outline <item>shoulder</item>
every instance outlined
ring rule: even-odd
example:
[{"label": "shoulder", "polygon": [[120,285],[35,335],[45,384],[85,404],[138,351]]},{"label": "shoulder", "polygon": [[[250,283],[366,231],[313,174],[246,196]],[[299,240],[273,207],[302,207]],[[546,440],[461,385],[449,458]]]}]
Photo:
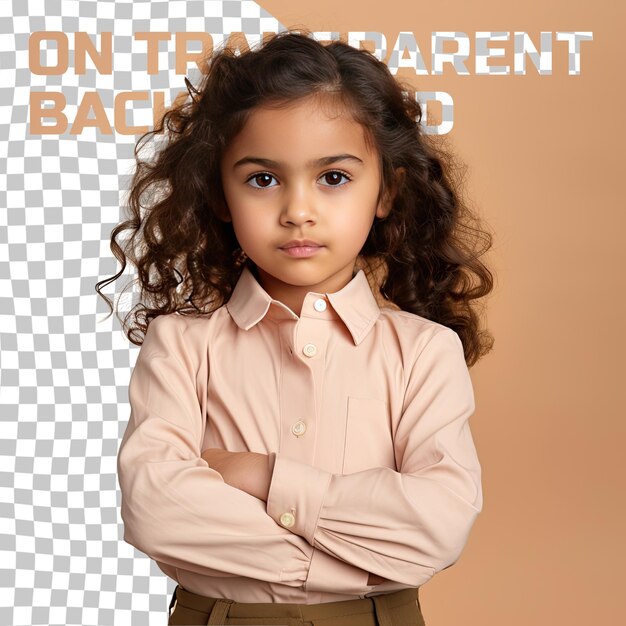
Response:
[{"label": "shoulder", "polygon": [[177,312],[159,315],[151,320],[148,326],[148,332],[158,333],[177,332],[187,332],[188,330],[196,328],[204,324],[211,318],[213,314],[203,315],[198,314],[192,315],[183,315]]},{"label": "shoulder", "polygon": [[156,350],[160,349],[190,352],[200,347],[206,343],[209,332],[209,326],[216,311],[209,314],[183,315],[176,312],[160,315],[150,321],[146,332],[142,349]]},{"label": "shoulder", "polygon": [[422,316],[395,308],[386,307],[381,309],[380,321],[387,326],[385,348],[388,352],[392,345],[396,345],[405,369],[409,369],[421,360],[428,360],[428,355],[439,358],[465,361],[461,339],[456,331],[449,327]]},{"label": "shoulder", "polygon": [[392,332],[396,335],[399,342],[413,346],[412,354],[416,356],[437,336],[437,343],[461,343],[458,334],[452,329],[442,324],[410,312],[395,308],[386,307],[381,309],[380,320],[389,325]]}]

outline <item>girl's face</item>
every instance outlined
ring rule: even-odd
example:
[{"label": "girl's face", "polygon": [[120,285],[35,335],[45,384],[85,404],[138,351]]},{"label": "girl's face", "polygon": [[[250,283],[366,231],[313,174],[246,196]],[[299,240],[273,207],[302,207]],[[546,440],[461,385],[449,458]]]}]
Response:
[{"label": "girl's face", "polygon": [[[221,175],[228,213],[222,216],[225,221],[231,220],[239,245],[258,268],[259,281],[270,296],[286,304],[299,315],[306,292],[332,293],[341,289],[351,280],[357,257],[368,235],[375,216],[384,217],[390,209],[377,201],[381,174],[378,154],[368,151],[363,128],[345,113],[328,117],[328,107],[320,107],[315,98],[305,98],[283,109],[259,108],[252,112],[245,125],[224,153],[221,165]],[[286,252],[283,246],[296,239],[308,239],[319,244],[312,254],[295,256]]]}]

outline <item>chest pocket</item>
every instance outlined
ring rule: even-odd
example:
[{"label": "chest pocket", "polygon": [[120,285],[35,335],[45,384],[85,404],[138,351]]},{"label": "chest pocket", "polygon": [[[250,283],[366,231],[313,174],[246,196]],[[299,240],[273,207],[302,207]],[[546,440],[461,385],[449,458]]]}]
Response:
[{"label": "chest pocket", "polygon": [[348,401],[342,474],[348,474],[376,467],[389,467],[396,470],[391,424],[386,402],[378,399],[349,396]]}]

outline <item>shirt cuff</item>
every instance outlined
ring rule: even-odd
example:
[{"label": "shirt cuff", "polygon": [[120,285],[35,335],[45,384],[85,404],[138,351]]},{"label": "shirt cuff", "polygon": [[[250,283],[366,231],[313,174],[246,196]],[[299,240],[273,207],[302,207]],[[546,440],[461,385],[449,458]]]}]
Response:
[{"label": "shirt cuff", "polygon": [[270,467],[273,461],[273,469],[267,501],[266,513],[279,524],[305,539],[314,547],[314,538],[324,498],[331,480],[332,474],[323,470],[282,456],[278,453],[270,453]]},{"label": "shirt cuff", "polygon": [[314,549],[304,589],[311,592],[323,592],[344,593],[350,595],[362,595],[374,589],[374,585],[367,585],[369,576],[368,572],[338,559],[318,549]]}]

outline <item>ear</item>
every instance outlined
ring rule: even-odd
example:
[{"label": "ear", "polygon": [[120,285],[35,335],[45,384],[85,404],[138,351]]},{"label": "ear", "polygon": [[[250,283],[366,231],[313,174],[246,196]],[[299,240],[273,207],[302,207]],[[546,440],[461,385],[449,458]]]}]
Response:
[{"label": "ear", "polygon": [[403,182],[406,174],[406,171],[404,167],[399,167],[394,170],[395,175],[390,190],[389,188],[379,202],[376,211],[376,217],[383,219],[383,218],[387,217],[391,210],[393,202],[397,194],[399,188]]},{"label": "ear", "polygon": [[215,213],[219,220],[226,222],[231,222],[232,218],[228,207],[224,197],[222,196],[216,204],[214,208]]},{"label": "ear", "polygon": [[216,207],[216,214],[219,220],[225,222],[230,222],[233,220],[228,212],[229,211],[218,210]]}]

